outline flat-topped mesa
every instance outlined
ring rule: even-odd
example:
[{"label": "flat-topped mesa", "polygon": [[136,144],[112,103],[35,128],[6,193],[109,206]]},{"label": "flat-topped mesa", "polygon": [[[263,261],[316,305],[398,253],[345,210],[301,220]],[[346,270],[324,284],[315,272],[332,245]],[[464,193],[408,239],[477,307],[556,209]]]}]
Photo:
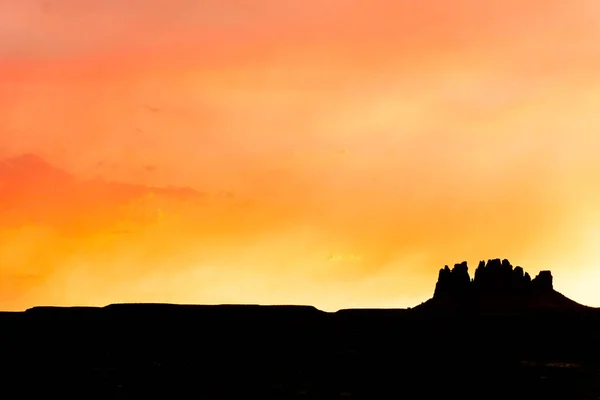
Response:
[{"label": "flat-topped mesa", "polygon": [[467,262],[458,263],[451,269],[447,266],[440,270],[433,298],[454,298],[467,297],[473,295],[480,296],[484,295],[503,296],[517,296],[535,292],[553,291],[553,279],[550,271],[542,271],[532,280],[529,274],[525,272],[520,266],[513,267],[507,259],[491,259],[486,262],[481,260],[474,274],[474,279],[470,279]]}]

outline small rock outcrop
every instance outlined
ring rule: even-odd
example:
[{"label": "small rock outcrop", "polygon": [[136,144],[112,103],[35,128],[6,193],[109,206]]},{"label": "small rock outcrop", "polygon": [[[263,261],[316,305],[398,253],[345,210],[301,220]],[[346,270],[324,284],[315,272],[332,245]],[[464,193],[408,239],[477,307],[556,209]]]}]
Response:
[{"label": "small rock outcrop", "polygon": [[550,271],[541,271],[531,282],[531,284],[535,290],[544,291],[553,291],[553,279],[552,275]]},{"label": "small rock outcrop", "polygon": [[463,262],[459,264],[455,264],[451,270],[447,265],[444,268],[440,270],[435,292],[440,296],[459,296],[463,293],[468,290],[471,282],[468,270],[467,262]]}]

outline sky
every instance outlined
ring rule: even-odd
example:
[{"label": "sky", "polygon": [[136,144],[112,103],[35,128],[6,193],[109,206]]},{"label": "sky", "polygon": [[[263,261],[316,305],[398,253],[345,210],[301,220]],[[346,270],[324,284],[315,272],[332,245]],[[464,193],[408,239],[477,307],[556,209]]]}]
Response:
[{"label": "sky", "polygon": [[600,4],[595,0],[402,0],[4,0],[0,2],[0,310],[20,310],[37,305],[103,305],[120,302],[309,304],[328,311],[353,307],[410,307],[431,298],[440,267],[468,260],[472,274],[479,260],[505,257],[534,276],[541,270],[552,269],[556,289],[580,303],[600,307],[600,116]]}]

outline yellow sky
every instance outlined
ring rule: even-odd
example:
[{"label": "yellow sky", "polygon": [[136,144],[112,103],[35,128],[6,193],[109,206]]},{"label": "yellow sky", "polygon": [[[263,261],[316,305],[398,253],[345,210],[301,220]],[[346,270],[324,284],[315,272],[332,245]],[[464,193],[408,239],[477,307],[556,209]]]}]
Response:
[{"label": "yellow sky", "polygon": [[468,260],[472,271],[480,259],[507,258],[533,275],[542,269],[552,269],[557,289],[579,302],[600,307],[599,249],[600,141],[600,5],[594,0],[497,1],[461,0],[384,1],[164,0],[7,0],[0,4],[0,158],[0,296],[0,309],[21,309],[38,304],[104,304],[122,301],[160,301],[194,303],[298,303],[329,310],[347,307],[407,307],[430,298],[440,266]]}]

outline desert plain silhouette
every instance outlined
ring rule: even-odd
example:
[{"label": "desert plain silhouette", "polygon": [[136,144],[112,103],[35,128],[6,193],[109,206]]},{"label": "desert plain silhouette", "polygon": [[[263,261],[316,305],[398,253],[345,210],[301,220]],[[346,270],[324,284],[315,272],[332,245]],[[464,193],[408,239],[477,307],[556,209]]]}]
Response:
[{"label": "desert plain silhouette", "polygon": [[600,399],[600,310],[579,304],[554,290],[551,271],[543,271],[533,279],[520,267],[513,267],[508,260],[493,259],[480,263],[471,279],[466,261],[441,270],[432,298],[411,309],[348,309],[330,313],[308,306],[117,304],[104,307],[37,307],[21,312],[0,312],[0,360],[3,364],[2,389],[11,398],[50,397],[88,399],[226,399],[256,398],[271,399],[449,399]]}]

